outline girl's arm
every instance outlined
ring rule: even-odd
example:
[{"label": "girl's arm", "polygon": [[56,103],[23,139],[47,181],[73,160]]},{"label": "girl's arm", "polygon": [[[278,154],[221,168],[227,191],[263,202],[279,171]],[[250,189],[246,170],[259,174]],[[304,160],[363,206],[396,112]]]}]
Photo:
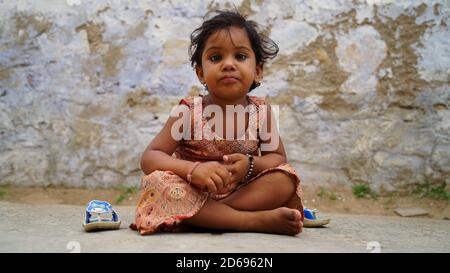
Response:
[{"label": "girl's arm", "polygon": [[171,134],[171,129],[175,121],[179,120],[179,117],[170,117],[162,129],[149,144],[142,155],[140,164],[143,172],[147,175],[156,170],[169,170],[181,177],[185,179],[189,170],[193,163],[194,162],[178,159],[172,156],[178,146],[180,141],[174,140]]},{"label": "girl's arm", "polygon": [[275,151],[262,153],[262,156],[255,156],[254,159],[254,166],[253,173],[252,177],[258,174],[264,170],[273,167],[275,167],[283,163],[287,162],[285,154],[283,145],[280,138],[279,147],[280,148]]},{"label": "girl's arm", "polygon": [[[164,171],[169,170],[173,172],[177,175],[186,180],[189,171],[194,164],[194,162],[178,159],[172,156],[172,155],[180,143],[172,137],[171,131],[172,125],[180,118],[176,117],[170,117],[160,132],[152,141],[145,150],[141,159],[141,168],[146,175],[156,170],[160,170]],[[226,168],[219,163],[214,161],[204,162],[196,167],[192,174],[192,184],[203,191],[214,192],[221,192],[223,189],[229,182],[231,176],[226,169]],[[183,126],[181,126],[181,130],[183,130]]]},{"label": "girl's arm", "polygon": [[[270,168],[274,167],[287,162],[284,147],[275,124],[275,120],[270,107],[268,104],[267,113],[267,135],[263,138],[266,140],[261,140],[261,144],[267,144],[262,146],[261,156],[254,156],[254,167],[252,172],[252,176],[255,176],[264,170]],[[227,165],[228,170],[233,173],[232,181],[236,183],[240,182],[247,174],[249,166],[249,161],[246,155],[242,154],[232,154],[224,156],[224,162],[232,165]],[[264,150],[265,147],[268,150]]]},{"label": "girl's arm", "polygon": [[261,146],[264,147],[265,146],[271,148],[265,151],[262,148],[261,152],[261,156],[254,156],[254,165],[253,176],[257,175],[262,171],[269,168],[274,167],[287,162],[285,150],[280,136],[276,125],[276,121],[272,111],[271,106],[267,103],[267,117],[266,121],[267,125],[266,127],[269,138],[261,141]]}]

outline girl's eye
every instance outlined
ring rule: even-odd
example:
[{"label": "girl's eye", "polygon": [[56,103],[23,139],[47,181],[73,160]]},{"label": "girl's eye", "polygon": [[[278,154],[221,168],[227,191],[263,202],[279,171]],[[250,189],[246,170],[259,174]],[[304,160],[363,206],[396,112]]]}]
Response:
[{"label": "girl's eye", "polygon": [[238,53],[240,54],[238,54],[235,56],[237,60],[241,61],[245,61],[247,58],[248,57],[244,54]]},{"label": "girl's eye", "polygon": [[210,56],[209,60],[213,62],[217,62],[221,60],[221,56],[219,55],[214,55]]}]

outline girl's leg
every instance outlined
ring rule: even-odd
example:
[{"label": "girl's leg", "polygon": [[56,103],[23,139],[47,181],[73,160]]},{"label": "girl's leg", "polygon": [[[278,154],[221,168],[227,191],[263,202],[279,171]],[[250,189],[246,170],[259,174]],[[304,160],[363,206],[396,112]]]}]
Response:
[{"label": "girl's leg", "polygon": [[294,235],[300,232],[302,228],[301,216],[298,210],[283,207],[271,210],[253,211],[238,211],[227,205],[212,199],[208,199],[200,211],[191,218],[183,220],[183,222],[190,225],[208,228],[241,231],[250,231]]},{"label": "girl's leg", "polygon": [[288,175],[282,171],[274,171],[263,175],[254,181],[243,187],[226,198],[219,201],[237,210],[250,211],[269,210],[281,207],[289,201],[296,192],[295,178]]}]

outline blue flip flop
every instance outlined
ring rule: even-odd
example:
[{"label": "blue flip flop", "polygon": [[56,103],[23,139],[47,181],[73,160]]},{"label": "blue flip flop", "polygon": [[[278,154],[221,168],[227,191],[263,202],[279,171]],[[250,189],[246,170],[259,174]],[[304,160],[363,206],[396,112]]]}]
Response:
[{"label": "blue flip flop", "polygon": [[85,218],[82,225],[87,232],[95,230],[111,230],[120,228],[121,221],[119,216],[117,212],[113,208],[110,203],[106,202],[107,201],[91,200],[86,207]]},{"label": "blue flip flop", "polygon": [[304,208],[304,218],[303,227],[309,228],[320,227],[329,224],[330,220],[331,219],[318,219],[317,217],[317,213],[320,212],[316,209],[311,210],[311,209]]}]

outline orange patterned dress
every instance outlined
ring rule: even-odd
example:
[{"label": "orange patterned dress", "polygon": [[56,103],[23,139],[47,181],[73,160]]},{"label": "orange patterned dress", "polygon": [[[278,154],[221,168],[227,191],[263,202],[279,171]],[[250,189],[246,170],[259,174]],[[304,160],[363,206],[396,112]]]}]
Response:
[{"label": "orange patterned dress", "polygon": [[[286,206],[300,210],[303,219],[302,191],[299,177],[296,172],[290,165],[285,163],[275,167],[264,170],[244,183],[239,184],[234,191],[220,195],[211,195],[192,186],[185,180],[171,171],[163,171],[157,170],[141,178],[141,191],[135,215],[135,223],[130,225],[131,228],[139,231],[141,235],[150,234],[160,231],[168,231],[172,232],[190,230],[187,226],[182,224],[182,220],[193,216],[200,210],[208,198],[219,199],[224,198],[265,174],[272,171],[282,171],[296,178],[296,195],[292,197]],[[217,136],[209,137],[203,136],[202,140],[195,140],[192,134],[191,140],[181,140],[174,154],[178,158],[193,161],[221,161],[224,155],[237,153],[258,155],[259,142],[257,138],[245,138],[245,140],[227,140],[221,139]],[[204,102],[201,107],[194,107],[195,97],[188,97],[181,100],[180,104],[188,105],[191,116],[191,125],[197,122],[204,134],[212,131],[203,129],[208,125],[206,118],[200,114],[201,120],[194,120],[195,111],[201,111],[204,106]],[[258,115],[259,106],[266,104],[265,99],[261,97],[247,96],[249,103],[253,104],[255,111],[250,111],[249,116],[256,115],[256,118],[249,118],[249,128],[252,122],[259,122],[263,115]]]}]

